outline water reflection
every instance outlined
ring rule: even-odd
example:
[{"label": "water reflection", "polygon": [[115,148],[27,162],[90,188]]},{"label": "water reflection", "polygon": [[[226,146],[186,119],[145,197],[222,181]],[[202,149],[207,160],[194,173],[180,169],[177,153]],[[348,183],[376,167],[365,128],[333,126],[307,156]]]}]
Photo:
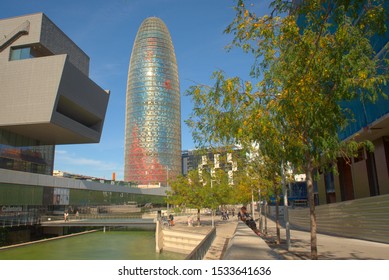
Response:
[{"label": "water reflection", "polygon": [[155,252],[155,236],[153,231],[112,231],[110,232],[97,232],[56,240],[15,248],[4,250],[0,250],[0,259],[5,260],[98,260],[167,260],[184,259],[185,255],[181,254],[166,252],[159,254]]}]

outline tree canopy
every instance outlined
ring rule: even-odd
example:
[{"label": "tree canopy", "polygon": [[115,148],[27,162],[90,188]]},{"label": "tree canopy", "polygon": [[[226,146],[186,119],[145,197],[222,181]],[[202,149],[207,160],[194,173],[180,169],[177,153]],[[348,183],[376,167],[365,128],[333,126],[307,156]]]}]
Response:
[{"label": "tree canopy", "polygon": [[224,32],[235,36],[230,47],[238,47],[253,55],[253,66],[249,71],[253,81],[244,81],[238,77],[229,78],[221,71],[214,73],[215,84],[211,86],[195,85],[188,90],[188,94],[193,98],[195,105],[194,111],[187,123],[192,127],[194,138],[199,144],[226,144],[237,143],[249,145],[256,143],[264,156],[271,160],[289,162],[307,175],[311,223],[311,251],[313,259],[317,258],[316,237],[316,220],[314,206],[312,176],[315,169],[329,166],[339,157],[352,157],[361,145],[371,146],[370,143],[358,143],[352,140],[342,142],[337,133],[344,129],[354,118],[352,112],[340,104],[356,99],[373,102],[384,93],[382,89],[388,78],[387,44],[378,54],[374,49],[371,42],[373,37],[386,32],[386,20],[385,1],[342,0],[334,1],[315,0],[294,2],[277,0],[270,2],[271,13],[259,16],[255,5],[246,5],[246,1],[238,0],[235,8],[236,16]]}]

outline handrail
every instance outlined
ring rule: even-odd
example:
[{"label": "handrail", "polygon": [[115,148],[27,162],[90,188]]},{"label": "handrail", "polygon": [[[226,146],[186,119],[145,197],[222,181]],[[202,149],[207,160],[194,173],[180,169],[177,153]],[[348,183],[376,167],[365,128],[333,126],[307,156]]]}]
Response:
[{"label": "handrail", "polygon": [[216,227],[213,227],[211,230],[205,237],[193,250],[185,259],[186,260],[202,260],[205,255],[207,252],[216,236]]},{"label": "handrail", "polygon": [[[96,214],[79,214],[78,216],[75,214],[71,214],[69,215],[69,219],[74,220],[78,220],[91,219],[95,220],[116,219],[134,219],[134,218],[138,219],[142,218],[143,213],[139,212],[134,212],[134,213],[119,215],[114,215],[106,214],[102,215]],[[42,215],[41,218],[42,221],[57,221],[62,220],[65,218],[61,215]]]},{"label": "handrail", "polygon": [[10,214],[6,215],[4,214],[0,215],[0,226],[4,228],[4,227],[23,226],[39,224],[41,220],[40,221],[40,216],[35,213],[20,213],[16,214]]}]

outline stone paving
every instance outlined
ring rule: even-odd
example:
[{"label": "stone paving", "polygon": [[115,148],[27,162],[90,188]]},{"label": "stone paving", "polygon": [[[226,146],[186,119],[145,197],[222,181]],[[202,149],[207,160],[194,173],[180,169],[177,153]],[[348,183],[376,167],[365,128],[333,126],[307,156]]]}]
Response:
[{"label": "stone paving", "polygon": [[[351,238],[348,238],[317,233],[317,238],[318,260],[389,260],[389,244]],[[281,244],[279,245],[273,244],[276,236],[276,227],[275,222],[268,218],[268,224],[266,240],[272,249],[277,253],[281,255],[288,260],[306,260],[310,259],[310,232],[295,229],[291,230],[291,244],[289,252],[286,247],[286,230],[281,226]]]},{"label": "stone paving", "polygon": [[[351,238],[347,238],[317,233],[318,247],[318,260],[389,260],[389,244],[374,242]],[[275,254],[281,257],[278,259],[295,260],[305,260],[310,259],[310,233],[308,232],[295,229],[291,230],[291,246],[288,252],[286,248],[285,239],[285,229],[281,226],[281,245],[275,244],[276,229],[274,220],[268,219],[267,226],[267,234],[261,237],[266,242],[260,242],[262,247],[270,247]],[[228,244],[234,235],[238,225],[237,217],[231,217],[226,221],[222,221],[218,215],[215,217],[216,237],[204,259],[207,260],[218,260],[223,259]],[[201,215],[201,226],[187,227],[187,216],[176,217],[176,230],[183,230],[207,234],[211,228],[211,216]],[[249,248],[250,243],[244,245]],[[257,250],[253,248],[259,244],[250,249]]]}]

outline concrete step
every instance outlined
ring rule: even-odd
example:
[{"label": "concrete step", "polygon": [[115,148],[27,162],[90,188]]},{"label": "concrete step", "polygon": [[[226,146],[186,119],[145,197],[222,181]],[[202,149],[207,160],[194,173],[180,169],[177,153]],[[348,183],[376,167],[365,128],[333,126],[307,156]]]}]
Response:
[{"label": "concrete step", "polygon": [[177,231],[171,230],[163,230],[163,234],[166,238],[166,236],[170,237],[183,238],[187,239],[202,240],[205,236],[205,234],[194,233],[190,232]]},{"label": "concrete step", "polygon": [[194,248],[204,239],[205,235],[196,233],[178,231],[168,230],[163,230],[163,250],[181,253],[188,254],[193,251]]},{"label": "concrete step", "polygon": [[173,237],[169,237],[164,236],[164,244],[170,243],[173,244],[183,244],[193,246],[197,246],[201,241],[202,240],[194,239],[179,238]]},{"label": "concrete step", "polygon": [[188,255],[194,250],[192,249],[179,248],[175,246],[168,247],[170,246],[164,246],[163,251],[173,252],[175,253],[179,253],[183,254]]},{"label": "concrete step", "polygon": [[164,242],[164,246],[163,248],[165,251],[165,248],[176,248],[182,250],[189,250],[190,252],[198,245],[196,244],[191,244],[181,243],[171,242],[167,241],[169,242]]}]

